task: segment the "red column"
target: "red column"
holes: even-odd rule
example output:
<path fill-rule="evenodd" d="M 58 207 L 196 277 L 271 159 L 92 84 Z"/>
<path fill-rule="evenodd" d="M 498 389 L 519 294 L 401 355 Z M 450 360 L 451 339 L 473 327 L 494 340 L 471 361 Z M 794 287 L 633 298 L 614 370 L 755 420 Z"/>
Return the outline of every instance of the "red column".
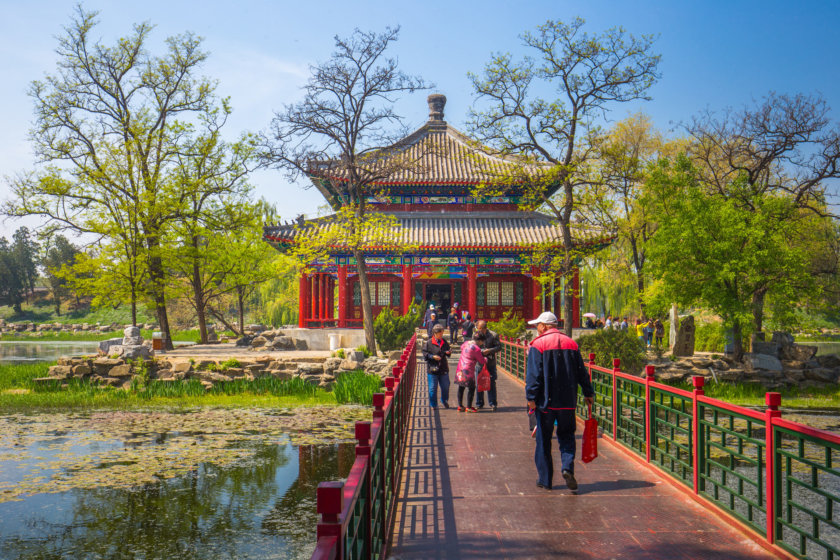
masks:
<path fill-rule="evenodd" d="M 313 274 L 311 277 L 310 293 L 311 305 L 311 313 L 310 318 L 317 321 L 319 308 L 318 305 L 318 294 L 319 296 L 318 287 L 318 274 Z"/>
<path fill-rule="evenodd" d="M 573 306 L 572 310 L 573 314 L 572 319 L 572 328 L 580 328 L 581 325 L 580 320 L 580 283 L 579 268 L 575 267 L 573 270 L 571 285 L 573 300 Z"/>
<path fill-rule="evenodd" d="M 328 278 L 326 274 L 321 274 L 319 282 L 320 294 L 320 302 L 319 300 L 320 308 L 320 319 L 324 321 L 327 317 L 327 292 Z"/>
<path fill-rule="evenodd" d="M 468 277 L 467 296 L 467 310 L 474 321 L 478 319 L 477 300 L 477 265 L 468 265 L 467 268 Z"/>
<path fill-rule="evenodd" d="M 532 319 L 538 317 L 542 312 L 542 293 L 540 284 L 537 278 L 541 272 L 539 267 L 532 267 L 531 298 L 532 305 L 531 310 Z"/>
<path fill-rule="evenodd" d="M 338 265 L 338 327 L 342 328 L 346 327 L 347 311 L 347 297 L 346 293 L 347 287 L 347 276 L 346 265 Z"/>
<path fill-rule="evenodd" d="M 407 314 L 413 299 L 412 282 L 412 265 L 402 264 L 402 313 Z"/>
<path fill-rule="evenodd" d="M 328 282 L 328 317 L 331 321 L 335 319 L 335 278 L 330 274 Z"/>
<path fill-rule="evenodd" d="M 307 300 L 309 289 L 309 282 L 307 276 L 304 272 L 301 272 L 299 282 L 299 314 L 298 325 L 301 329 L 306 327 L 307 304 Z"/>

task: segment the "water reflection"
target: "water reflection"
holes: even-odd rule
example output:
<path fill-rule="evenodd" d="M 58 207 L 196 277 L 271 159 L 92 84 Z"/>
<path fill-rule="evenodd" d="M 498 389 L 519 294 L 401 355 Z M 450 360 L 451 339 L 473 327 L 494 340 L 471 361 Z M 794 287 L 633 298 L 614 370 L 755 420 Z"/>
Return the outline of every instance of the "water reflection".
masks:
<path fill-rule="evenodd" d="M 99 341 L 40 341 L 36 342 L 22 341 L 0 341 L 0 363 L 52 362 L 63 356 L 75 356 L 97 354 Z M 191 342 L 178 341 L 173 343 L 177 346 L 194 344 Z"/>
<path fill-rule="evenodd" d="M 250 558 L 254 559 L 308 558 L 314 548 L 317 517 L 315 511 L 315 490 L 320 481 L 346 477 L 353 462 L 353 445 L 300 446 L 253 443 L 254 457 L 247 462 L 222 468 L 206 462 L 187 475 L 129 490 L 108 488 L 69 491 L 61 494 L 37 494 L 21 501 L 0 504 L 0 558 L 24 560 L 63 558 L 140 558 L 149 559 Z"/>

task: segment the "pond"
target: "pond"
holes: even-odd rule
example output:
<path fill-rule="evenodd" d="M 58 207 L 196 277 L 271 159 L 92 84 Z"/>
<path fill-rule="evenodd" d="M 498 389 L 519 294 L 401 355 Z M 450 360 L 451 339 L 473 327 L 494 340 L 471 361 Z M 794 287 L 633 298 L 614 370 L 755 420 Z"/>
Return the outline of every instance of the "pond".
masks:
<path fill-rule="evenodd" d="M 827 341 L 823 342 L 804 342 L 800 344 L 811 346 L 815 346 L 818 348 L 817 353 L 818 355 L 835 354 L 840 354 L 840 341 Z"/>
<path fill-rule="evenodd" d="M 271 413 L 201 411 L 201 429 L 191 414 L 95 413 L 89 416 L 42 415 L 29 420 L 21 415 L 0 418 L 0 558 L 7 560 L 29 560 L 50 558 L 120 558 L 167 559 L 232 558 L 265 559 L 308 558 L 314 549 L 316 524 L 315 493 L 319 482 L 347 477 L 354 458 L 353 443 L 295 444 L 289 436 L 276 432 Z M 108 428 L 121 418 L 123 429 Z M 253 422 L 255 429 L 247 429 L 247 422 Z M 78 424 L 78 432 L 67 428 Z M 180 424 L 184 430 L 171 430 Z"/>
<path fill-rule="evenodd" d="M 61 356 L 75 356 L 97 354 L 99 341 L 0 341 L 0 363 L 54 362 Z M 173 342 L 177 346 L 194 344 L 192 342 Z"/>

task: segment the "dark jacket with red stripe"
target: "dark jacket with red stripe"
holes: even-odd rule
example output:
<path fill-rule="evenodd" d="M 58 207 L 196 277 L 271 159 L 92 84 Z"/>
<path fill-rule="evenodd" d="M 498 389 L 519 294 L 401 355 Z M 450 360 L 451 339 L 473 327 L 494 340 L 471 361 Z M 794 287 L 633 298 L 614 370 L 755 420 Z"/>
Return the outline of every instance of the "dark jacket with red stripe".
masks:
<path fill-rule="evenodd" d="M 526 375 L 526 396 L 528 401 L 534 401 L 540 410 L 574 408 L 577 400 L 577 385 L 581 386 L 584 396 L 594 396 L 594 392 L 586 369 L 576 342 L 552 327 L 532 342 L 528 353 Z"/>

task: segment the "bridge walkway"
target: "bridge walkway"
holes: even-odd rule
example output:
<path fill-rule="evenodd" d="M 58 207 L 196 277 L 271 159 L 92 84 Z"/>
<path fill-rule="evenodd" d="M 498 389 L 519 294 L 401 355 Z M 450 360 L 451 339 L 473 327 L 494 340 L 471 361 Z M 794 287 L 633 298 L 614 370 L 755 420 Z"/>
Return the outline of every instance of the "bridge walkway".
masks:
<path fill-rule="evenodd" d="M 556 475 L 552 492 L 536 487 L 536 471 L 533 460 L 534 442 L 529 433 L 522 383 L 500 372 L 498 381 L 499 407 L 495 413 L 485 409 L 476 414 L 455 411 L 457 386 L 450 388 L 450 409 L 431 409 L 428 405 L 425 365 L 418 364 L 411 425 L 390 557 L 396 559 L 538 558 L 599 559 L 714 559 L 743 560 L 776 557 L 709 510 L 702 507 L 665 479 L 666 475 L 635 462 L 601 438 L 598 458 L 588 465 L 578 461 L 575 469 L 580 488 L 574 495 Z M 559 466 L 559 452 L 555 445 L 555 467 Z"/>

